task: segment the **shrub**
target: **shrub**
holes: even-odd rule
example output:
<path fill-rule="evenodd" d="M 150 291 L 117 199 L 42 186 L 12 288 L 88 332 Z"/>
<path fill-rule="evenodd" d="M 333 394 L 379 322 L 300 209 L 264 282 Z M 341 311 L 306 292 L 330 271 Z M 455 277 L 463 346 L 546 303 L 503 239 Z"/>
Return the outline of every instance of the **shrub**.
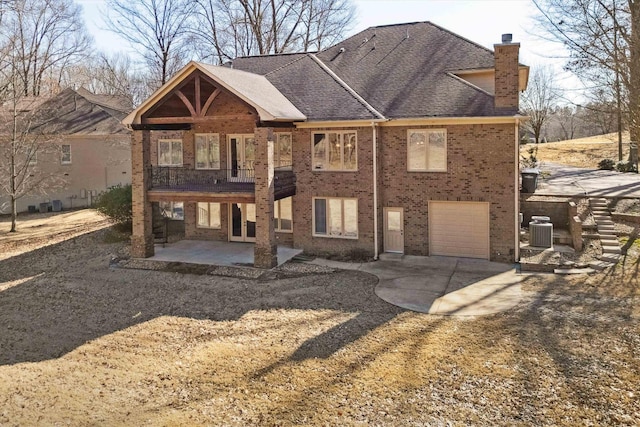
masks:
<path fill-rule="evenodd" d="M 132 189 L 131 185 L 119 185 L 108 188 L 109 189 L 99 195 L 95 205 L 98 212 L 108 217 L 115 222 L 119 224 L 131 224 L 132 220 Z"/>
<path fill-rule="evenodd" d="M 598 169 L 603 170 L 614 170 L 616 165 L 615 164 L 614 160 L 610 159 L 602 159 L 598 164 Z"/>
<path fill-rule="evenodd" d="M 527 150 L 528 156 L 522 155 L 520 162 L 522 168 L 535 168 L 539 166 L 539 163 L 537 158 L 538 148 L 537 144 Z"/>
<path fill-rule="evenodd" d="M 620 172 L 637 172 L 634 163 L 627 161 L 621 161 L 616 163 L 616 170 Z"/>

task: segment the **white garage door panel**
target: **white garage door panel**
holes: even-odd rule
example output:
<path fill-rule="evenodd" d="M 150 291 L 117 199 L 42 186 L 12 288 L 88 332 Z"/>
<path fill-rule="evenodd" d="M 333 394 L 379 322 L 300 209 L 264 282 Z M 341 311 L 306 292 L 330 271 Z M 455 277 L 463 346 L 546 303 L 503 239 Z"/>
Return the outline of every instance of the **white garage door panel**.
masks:
<path fill-rule="evenodd" d="M 429 239 L 431 255 L 456 256 L 489 259 L 489 204 L 474 202 L 429 202 Z"/>

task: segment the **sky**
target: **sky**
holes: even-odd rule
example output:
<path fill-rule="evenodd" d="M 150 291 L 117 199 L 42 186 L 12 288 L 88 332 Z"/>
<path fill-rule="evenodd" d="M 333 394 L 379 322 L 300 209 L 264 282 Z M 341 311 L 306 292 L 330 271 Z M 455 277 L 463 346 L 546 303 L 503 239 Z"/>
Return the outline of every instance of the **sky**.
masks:
<path fill-rule="evenodd" d="M 496 43 L 500 43 L 502 33 L 513 33 L 513 41 L 521 43 L 520 62 L 533 67 L 548 65 L 554 69 L 557 83 L 567 88 L 565 95 L 568 99 L 579 100 L 579 82 L 570 74 L 563 71 L 562 49 L 557 46 L 541 40 L 535 33 L 537 27 L 534 19 L 536 9 L 531 0 L 353 0 L 357 10 L 357 21 L 347 37 L 372 26 L 421 21 L 430 21 L 490 49 Z M 76 0 L 83 8 L 88 28 L 94 37 L 98 49 L 109 52 L 128 49 L 126 42 L 119 40 L 116 35 L 104 29 L 105 25 L 101 17 L 106 10 L 105 0 Z"/>

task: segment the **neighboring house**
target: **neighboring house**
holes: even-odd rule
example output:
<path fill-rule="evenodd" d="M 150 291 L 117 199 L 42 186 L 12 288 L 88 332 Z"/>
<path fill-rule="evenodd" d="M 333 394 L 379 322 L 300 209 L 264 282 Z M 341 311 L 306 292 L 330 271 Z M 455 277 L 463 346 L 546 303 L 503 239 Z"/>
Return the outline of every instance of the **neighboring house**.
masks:
<path fill-rule="evenodd" d="M 106 95 L 95 95 L 83 88 L 76 90 L 69 88 L 44 101 L 39 99 L 36 104 L 30 99 L 22 100 L 19 107 L 21 126 L 28 130 L 28 135 L 35 150 L 29 157 L 29 175 L 35 179 L 43 179 L 34 191 L 18 200 L 18 212 L 27 211 L 29 207 L 40 209 L 40 203 L 47 203 L 52 207 L 65 209 L 90 206 L 99 193 L 114 185 L 131 183 L 131 132 L 121 121 L 132 109 L 126 98 Z M 0 213 L 10 212 L 9 196 L 0 192 Z M 6 136 L 11 126 L 6 126 L 2 132 L 0 150 L 7 148 L 9 140 Z M 10 113 L 9 107 L 4 105 L 4 113 Z M 6 118 L 12 114 L 3 114 Z M 24 157 L 17 160 L 24 162 Z M 2 179 L 9 179 L 3 175 Z"/>
<path fill-rule="evenodd" d="M 185 238 L 255 242 L 255 266 L 268 268 L 276 264 L 276 244 L 287 245 L 317 254 L 340 253 L 376 256 L 382 251 L 419 255 L 463 256 L 510 262 L 518 259 L 518 153 L 519 93 L 527 86 L 528 68 L 518 63 L 519 45 L 507 38 L 495 46 L 495 53 L 431 23 L 423 22 L 370 28 L 319 53 L 286 54 L 238 58 L 225 68 L 191 62 L 123 121 L 133 129 L 132 146 L 134 227 L 131 252 L 137 257 L 150 257 L 154 250 L 152 205 L 177 208 L 184 221 Z"/>

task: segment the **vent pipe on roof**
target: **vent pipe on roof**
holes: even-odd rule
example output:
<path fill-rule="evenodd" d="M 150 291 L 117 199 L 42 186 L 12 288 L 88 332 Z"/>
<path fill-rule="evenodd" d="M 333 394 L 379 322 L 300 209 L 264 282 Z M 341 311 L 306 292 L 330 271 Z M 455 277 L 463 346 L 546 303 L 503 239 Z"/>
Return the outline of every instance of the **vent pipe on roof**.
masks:
<path fill-rule="evenodd" d="M 502 34 L 502 43 L 511 43 L 513 38 L 512 34 L 510 33 L 505 33 L 507 34 Z"/>

